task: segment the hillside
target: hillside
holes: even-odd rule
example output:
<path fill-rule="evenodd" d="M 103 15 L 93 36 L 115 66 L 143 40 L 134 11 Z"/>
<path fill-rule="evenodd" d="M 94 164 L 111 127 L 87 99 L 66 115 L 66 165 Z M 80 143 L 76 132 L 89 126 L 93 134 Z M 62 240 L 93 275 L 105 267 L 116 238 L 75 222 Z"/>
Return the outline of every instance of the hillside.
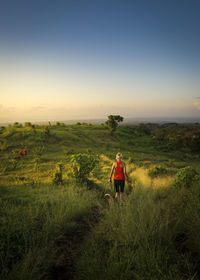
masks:
<path fill-rule="evenodd" d="M 1 262 L 1 275 L 3 279 L 78 279 L 151 279 L 196 280 L 200 278 L 199 266 L 200 262 L 199 234 L 200 226 L 199 210 L 200 185 L 199 181 L 200 165 L 198 147 L 198 125 L 162 125 L 150 124 L 126 127 L 120 125 L 112 137 L 106 125 L 79 124 L 69 125 L 59 124 L 51 126 L 27 125 L 14 124 L 0 130 L 1 160 L 0 172 L 1 216 L 0 220 Z M 110 168 L 118 151 L 122 152 L 132 183 L 125 186 L 125 194 L 122 201 L 106 200 L 105 193 L 114 194 L 113 186 L 108 183 Z M 99 161 L 85 182 L 79 182 L 72 176 L 72 157 L 79 154 L 86 155 L 91 159 L 98 155 Z M 62 169 L 62 184 L 55 184 L 55 173 Z M 27 154 L 22 156 L 18 154 L 27 149 Z"/>
<path fill-rule="evenodd" d="M 26 175 L 30 177 L 34 180 L 40 176 L 42 182 L 50 182 L 49 174 L 55 169 L 56 163 L 61 161 L 66 164 L 71 154 L 87 151 L 89 149 L 93 152 L 100 155 L 104 155 L 114 161 L 116 152 L 121 151 L 125 160 L 133 161 L 135 165 L 139 166 L 148 167 L 152 165 L 161 164 L 167 165 L 175 169 L 189 165 L 193 165 L 199 168 L 199 156 L 189 151 L 180 151 L 175 149 L 167 150 L 159 149 L 158 145 L 152 143 L 152 135 L 137 129 L 120 126 L 112 138 L 108 129 L 105 125 L 80 124 L 82 125 L 65 125 L 46 127 L 48 126 L 36 126 L 34 129 L 30 127 L 21 127 L 9 126 L 5 129 L 1 131 L 1 150 L 0 154 L 1 160 L 1 182 L 7 184 L 10 180 L 13 185 L 13 177 Z M 19 151 L 24 149 L 25 146 L 29 154 L 21 160 L 15 161 Z M 36 173 L 35 171 L 37 162 L 39 167 Z"/>

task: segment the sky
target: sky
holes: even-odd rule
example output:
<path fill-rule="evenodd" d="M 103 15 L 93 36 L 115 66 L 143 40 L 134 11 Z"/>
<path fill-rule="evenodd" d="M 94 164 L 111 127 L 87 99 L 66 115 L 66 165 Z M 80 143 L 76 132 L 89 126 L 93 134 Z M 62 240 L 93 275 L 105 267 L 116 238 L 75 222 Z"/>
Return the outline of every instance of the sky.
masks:
<path fill-rule="evenodd" d="M 56 121 L 76 119 L 105 118 L 111 114 L 119 114 L 125 117 L 200 117 L 200 19 L 199 15 L 200 7 L 200 0 L 53 0 L 0 0 L 0 122 L 49 121 Z"/>

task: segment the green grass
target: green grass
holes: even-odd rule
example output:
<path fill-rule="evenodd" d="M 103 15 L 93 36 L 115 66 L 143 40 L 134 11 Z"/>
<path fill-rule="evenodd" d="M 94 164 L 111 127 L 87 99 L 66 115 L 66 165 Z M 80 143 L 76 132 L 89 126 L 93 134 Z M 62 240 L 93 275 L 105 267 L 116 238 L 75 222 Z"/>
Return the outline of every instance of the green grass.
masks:
<path fill-rule="evenodd" d="M 121 151 L 126 159 L 131 155 L 136 163 L 141 165 L 145 161 L 150 161 L 154 163 L 158 163 L 167 161 L 173 158 L 176 162 L 186 166 L 191 162 L 196 165 L 200 166 L 199 162 L 199 158 L 194 155 L 187 154 L 174 151 L 165 152 L 156 148 L 152 143 L 151 139 L 151 135 L 135 135 L 132 129 L 124 127 L 118 127 L 113 138 L 111 135 L 107 127 L 103 125 L 69 125 L 64 127 L 54 126 L 50 127 L 50 136 L 44 139 L 44 126 L 39 126 L 34 130 L 28 127 L 24 128 L 10 128 L 4 131 L 0 137 L 7 142 L 7 148 L 1 151 L 0 152 L 0 158 L 5 159 L 11 152 L 13 149 L 20 150 L 25 144 L 28 149 L 28 154 L 27 161 L 31 162 L 35 157 L 34 151 L 36 146 L 44 146 L 45 152 L 42 157 L 50 162 L 54 162 L 66 159 L 66 153 L 71 150 L 77 153 L 87 150 L 89 148 L 93 151 L 100 154 L 102 153 L 114 159 L 116 152 Z M 11 131 L 9 135 L 8 131 Z"/>
<path fill-rule="evenodd" d="M 79 188 L 73 185 L 68 185 L 56 187 L 51 185 L 43 185 L 33 187 L 25 186 L 0 187 L 1 197 L 1 216 L 0 225 L 1 253 L 0 264 L 2 272 L 1 275 L 2 279 L 34 279 L 43 279 L 48 276 L 48 270 L 55 255 L 56 249 L 56 244 L 77 227 L 76 219 L 91 212 L 92 207 L 97 206 L 97 192 L 89 191 L 83 186 Z"/>
<path fill-rule="evenodd" d="M 96 207 L 103 212 L 102 220 L 91 231 L 73 258 L 76 263 L 76 279 L 101 279 L 176 280 L 198 280 L 200 273 L 198 266 L 200 262 L 200 241 L 199 237 L 200 225 L 199 213 L 200 209 L 200 191 L 198 185 L 187 189 L 183 188 L 175 189 L 172 185 L 174 176 L 179 169 L 190 165 L 200 170 L 199 154 L 192 154 L 187 151 L 166 151 L 158 149 L 152 142 L 151 136 L 143 133 L 135 133 L 132 129 L 120 126 L 112 137 L 106 125 L 82 125 L 52 126 L 48 137 L 44 136 L 45 126 L 38 126 L 34 129 L 27 127 L 23 128 L 8 127 L 0 136 L 0 253 L 1 278 L 6 280 L 41 279 L 54 279 L 51 273 L 52 268 L 59 259 L 58 252 L 58 244 L 66 243 L 67 238 L 74 235 L 81 217 L 87 219 Z M 127 184 L 125 190 L 124 201 L 105 208 L 104 193 L 114 194 L 113 188 L 108 182 L 111 165 L 118 151 L 122 152 L 127 163 L 127 170 L 133 182 L 134 189 L 131 194 Z M 90 175 L 90 187 L 79 186 L 69 177 L 70 161 L 70 154 L 85 152 L 89 149 L 100 156 L 100 162 Z M 63 173 L 64 185 L 56 186 L 52 184 L 52 175 L 58 162 L 62 162 L 64 166 Z M 28 150 L 28 155 L 13 165 L 13 158 L 25 145 Z M 150 178 L 149 171 L 159 166 L 165 169 L 165 174 L 160 174 L 155 178 Z M 42 154 L 38 155 L 38 148 L 43 149 Z M 34 167 L 38 158 L 38 169 Z"/>
<path fill-rule="evenodd" d="M 158 279 L 171 279 L 175 280 L 192 279 L 199 279 L 197 275 L 197 271 L 200 260 L 200 239 L 199 235 L 200 221 L 199 215 L 200 209 L 199 197 L 200 193 L 200 186 L 196 186 L 190 190 L 184 189 L 177 190 L 172 187 L 157 190 L 149 188 L 145 188 L 138 185 L 134 190 L 132 194 L 119 204 L 113 204 L 110 209 L 106 211 L 104 219 L 101 222 L 91 233 L 81 250 L 82 254 L 77 260 L 78 279 L 98 279 L 96 280 L 105 279 L 109 280 L 116 279 L 136 279 L 140 280 L 145 279 L 151 280 Z"/>

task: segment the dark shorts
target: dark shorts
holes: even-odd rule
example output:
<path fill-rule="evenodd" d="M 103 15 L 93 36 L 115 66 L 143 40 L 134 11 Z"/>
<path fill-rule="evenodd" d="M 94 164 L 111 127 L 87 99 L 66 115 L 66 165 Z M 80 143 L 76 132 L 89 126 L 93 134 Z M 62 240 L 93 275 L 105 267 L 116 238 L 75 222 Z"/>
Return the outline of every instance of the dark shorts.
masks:
<path fill-rule="evenodd" d="M 125 180 L 120 180 L 114 179 L 114 186 L 115 192 L 124 192 L 124 190 Z"/>

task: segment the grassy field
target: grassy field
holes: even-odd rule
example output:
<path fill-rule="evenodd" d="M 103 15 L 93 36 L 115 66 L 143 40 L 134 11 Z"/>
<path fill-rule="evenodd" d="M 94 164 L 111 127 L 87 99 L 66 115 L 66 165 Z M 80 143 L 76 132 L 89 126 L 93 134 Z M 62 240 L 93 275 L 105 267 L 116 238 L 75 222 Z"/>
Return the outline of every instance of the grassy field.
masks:
<path fill-rule="evenodd" d="M 146 280 L 171 279 L 195 280 L 200 279 L 200 240 L 199 236 L 200 224 L 200 185 L 198 181 L 191 183 L 189 187 L 175 187 L 174 180 L 177 172 L 184 167 L 191 166 L 200 173 L 200 157 L 198 153 L 191 153 L 190 149 L 174 150 L 159 149 L 152 141 L 152 133 L 139 133 L 136 129 L 120 126 L 112 137 L 106 125 L 76 124 L 77 125 L 41 126 L 32 127 L 9 126 L 0 130 L 0 157 L 1 161 L 0 172 L 0 266 L 2 279 L 107 279 L 142 279 Z M 107 193 L 114 194 L 113 188 L 108 182 L 111 165 L 118 151 L 123 153 L 128 172 L 132 180 L 132 186 L 126 185 L 123 201 L 109 205 L 104 196 Z M 80 153 L 94 154 L 99 156 L 99 162 L 89 176 L 87 183 L 78 184 L 71 174 L 71 156 Z M 62 164 L 63 183 L 58 185 L 53 183 L 53 175 L 56 171 L 58 164 Z M 27 155 L 20 159 L 16 159 L 18 152 L 24 148 L 28 151 Z"/>

